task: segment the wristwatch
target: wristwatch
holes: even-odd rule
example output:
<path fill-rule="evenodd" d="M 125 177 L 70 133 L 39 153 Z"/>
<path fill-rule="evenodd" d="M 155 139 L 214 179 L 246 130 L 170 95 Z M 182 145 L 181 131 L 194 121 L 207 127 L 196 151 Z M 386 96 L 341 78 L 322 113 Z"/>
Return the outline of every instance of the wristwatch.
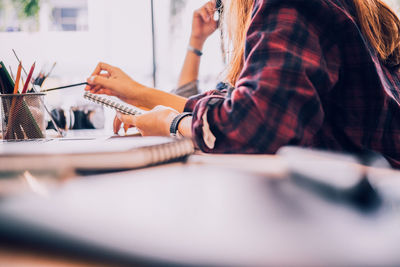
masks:
<path fill-rule="evenodd" d="M 195 48 L 190 45 L 188 46 L 188 50 L 192 52 L 198 56 L 201 57 L 203 55 L 202 51 Z"/>
<path fill-rule="evenodd" d="M 186 117 L 194 115 L 190 112 L 185 112 L 176 116 L 172 121 L 170 127 L 170 135 L 173 137 L 179 137 L 183 136 L 179 133 L 178 128 L 180 121 Z"/>

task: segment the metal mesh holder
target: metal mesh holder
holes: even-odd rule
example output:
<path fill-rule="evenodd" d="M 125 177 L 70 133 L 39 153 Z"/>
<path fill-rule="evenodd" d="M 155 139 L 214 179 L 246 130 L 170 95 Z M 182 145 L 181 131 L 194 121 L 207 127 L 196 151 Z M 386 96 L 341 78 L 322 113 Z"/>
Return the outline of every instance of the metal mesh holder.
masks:
<path fill-rule="evenodd" d="M 32 93 L 28 94 L 0 94 L 1 116 L 1 131 L 3 140 L 18 140 L 41 139 L 46 137 L 45 112 L 43 102 L 44 104 L 43 98 L 44 94 L 40 93 Z"/>

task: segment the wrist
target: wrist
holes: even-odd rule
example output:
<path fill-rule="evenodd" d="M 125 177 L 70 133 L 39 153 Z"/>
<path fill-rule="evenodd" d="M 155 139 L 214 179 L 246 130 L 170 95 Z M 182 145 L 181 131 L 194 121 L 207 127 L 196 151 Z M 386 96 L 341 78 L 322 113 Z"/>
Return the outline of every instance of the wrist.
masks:
<path fill-rule="evenodd" d="M 196 49 L 201 51 L 203 48 L 205 41 L 206 40 L 202 38 L 194 37 L 193 36 L 190 38 L 189 45 L 192 47 Z"/>
<path fill-rule="evenodd" d="M 203 53 L 202 51 L 195 48 L 190 45 L 189 45 L 187 49 L 189 49 L 187 50 L 193 53 L 199 57 L 200 57 L 204 54 Z"/>
<path fill-rule="evenodd" d="M 124 84 L 126 86 L 119 86 L 124 89 L 121 92 L 121 96 L 125 98 L 134 102 L 140 102 L 144 95 L 145 96 L 147 93 L 147 87 L 139 83 L 134 81 L 135 80 L 131 80 Z"/>
<path fill-rule="evenodd" d="M 169 129 L 170 135 L 174 137 L 178 136 L 183 136 L 184 134 L 182 130 L 182 126 L 181 128 L 180 125 L 185 119 L 185 118 L 193 116 L 191 112 L 183 112 L 185 113 L 175 114 L 175 115 L 173 119 L 171 120 Z"/>
<path fill-rule="evenodd" d="M 191 129 L 192 121 L 192 117 L 194 116 L 190 115 L 192 116 L 188 116 L 182 119 L 178 126 L 178 132 L 184 136 L 187 137 L 191 138 L 192 136 Z"/>
<path fill-rule="evenodd" d="M 164 128 L 165 134 L 165 136 L 171 136 L 171 126 L 173 122 L 173 121 L 179 114 L 179 113 L 172 110 L 171 111 L 168 115 L 165 120 L 165 124 L 166 123 Z"/>
<path fill-rule="evenodd" d="M 132 100 L 137 103 L 136 105 L 143 107 L 150 110 L 160 104 L 155 100 L 158 98 L 157 91 L 158 90 L 142 85 L 138 88 L 134 88 L 132 94 Z"/>

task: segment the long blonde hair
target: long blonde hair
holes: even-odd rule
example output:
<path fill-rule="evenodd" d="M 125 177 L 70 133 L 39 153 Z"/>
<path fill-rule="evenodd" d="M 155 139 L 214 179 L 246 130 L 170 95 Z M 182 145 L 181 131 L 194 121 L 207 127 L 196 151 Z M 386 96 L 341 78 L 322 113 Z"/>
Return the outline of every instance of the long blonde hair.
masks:
<path fill-rule="evenodd" d="M 230 0 L 228 1 L 224 1 L 224 6 L 223 19 L 225 27 L 225 38 L 227 42 L 226 46 L 227 48 L 227 57 L 226 82 L 227 82 L 234 86 L 239 76 L 244 64 L 244 53 L 246 37 L 246 34 L 250 25 L 251 13 L 254 2 L 254 0 Z"/>
<path fill-rule="evenodd" d="M 400 22 L 396 14 L 392 11 L 390 7 L 380 0 L 353 0 L 357 13 L 357 19 L 364 35 L 368 40 L 379 56 L 381 60 L 389 66 L 398 66 L 400 63 Z"/>
<path fill-rule="evenodd" d="M 388 5 L 379 0 L 352 0 L 357 12 L 356 17 L 362 32 L 383 62 L 389 66 L 396 66 L 400 65 L 400 22 L 398 18 Z M 247 32 L 251 21 L 251 14 L 255 0 L 229 0 L 224 2 L 224 11 L 223 19 L 225 27 L 225 32 L 224 37 L 227 42 L 227 67 L 225 77 L 226 82 L 234 86 L 243 68 L 244 62 L 244 52 Z"/>

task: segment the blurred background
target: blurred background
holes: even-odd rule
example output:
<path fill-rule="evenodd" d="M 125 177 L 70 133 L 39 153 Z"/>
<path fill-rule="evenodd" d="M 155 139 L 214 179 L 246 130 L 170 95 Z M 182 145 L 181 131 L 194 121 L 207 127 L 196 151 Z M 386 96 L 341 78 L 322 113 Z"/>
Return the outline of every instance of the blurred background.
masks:
<path fill-rule="evenodd" d="M 47 88 L 86 81 L 100 60 L 121 68 L 137 81 L 149 86 L 154 86 L 167 92 L 175 88 L 186 51 L 191 29 L 192 12 L 208 1 L 204 0 L 48 0 L 0 0 L 0 59 L 15 73 L 17 69 L 17 61 L 11 51 L 15 49 L 26 70 L 36 61 L 35 77 L 42 71 L 47 74 L 56 61 L 56 65 L 49 78 L 42 85 Z M 201 91 L 213 89 L 223 68 L 223 62 L 220 50 L 219 34 L 215 33 L 207 42 L 204 48 L 199 80 Z M 52 109 L 61 106 L 65 107 L 84 104 L 82 87 L 49 93 L 45 100 Z M 106 110 L 108 120 L 114 115 L 113 111 Z M 154 39 L 152 33 L 152 23 L 154 23 Z M 111 127 L 110 123 L 106 121 L 106 126 Z M 153 55 L 155 64 L 153 68 Z"/>
<path fill-rule="evenodd" d="M 169 92 L 176 87 L 178 77 L 184 58 L 190 34 L 193 11 L 208 1 L 204 0 L 38 0 L 0 0 L 0 59 L 16 73 L 17 63 L 11 49 L 15 49 L 27 70 L 36 60 L 36 76 L 41 71 L 47 74 L 56 61 L 56 65 L 49 78 L 42 85 L 46 88 L 85 81 L 100 60 L 121 68 L 137 81 Z M 220 49 L 219 33 L 217 31 L 206 43 L 202 60 L 199 79 L 201 91 L 213 89 L 219 78 L 224 66 Z M 66 108 L 84 103 L 82 97 L 82 87 L 49 93 L 45 100 L 51 108 L 62 106 Z M 111 127 L 112 111 L 106 111 L 106 127 Z M 391 0 L 387 2 L 397 11 L 400 0 Z M 154 39 L 152 32 L 152 25 L 154 25 Z"/>

